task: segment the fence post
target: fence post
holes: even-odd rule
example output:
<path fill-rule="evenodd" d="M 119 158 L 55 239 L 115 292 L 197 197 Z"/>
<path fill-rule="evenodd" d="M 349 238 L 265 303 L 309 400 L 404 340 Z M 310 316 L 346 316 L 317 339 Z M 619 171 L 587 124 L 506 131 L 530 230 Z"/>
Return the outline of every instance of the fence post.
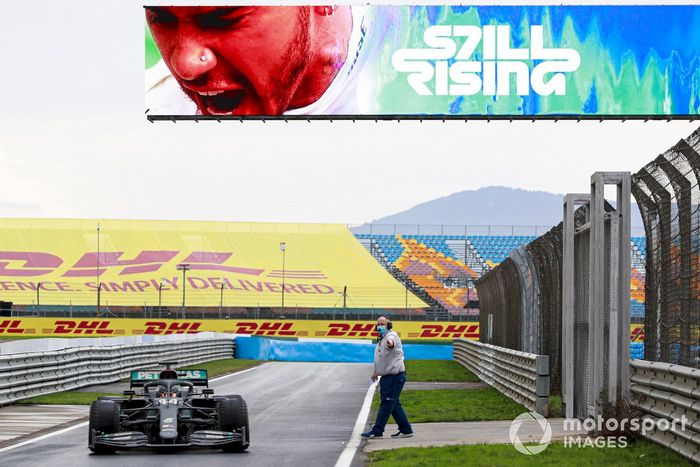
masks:
<path fill-rule="evenodd" d="M 631 177 L 629 172 L 595 172 L 591 178 L 591 219 L 589 313 L 591 320 L 589 331 L 589 352 L 591 364 L 589 370 L 589 406 L 588 415 L 595 417 L 601 414 L 600 395 L 603 389 L 604 372 L 607 371 L 608 381 L 608 402 L 623 402 L 617 399 L 617 390 L 619 382 L 621 400 L 627 401 L 629 388 L 629 285 L 618 287 L 618 291 L 610 295 L 609 309 L 605 309 L 605 294 L 606 290 L 605 275 L 605 209 L 604 188 L 606 184 L 615 184 L 617 188 L 617 206 L 612 215 L 617 217 L 617 221 L 611 221 L 611 238 L 608 246 L 611 260 L 609 267 L 611 287 L 630 283 L 630 199 Z M 609 313 L 609 343 L 614 345 L 608 349 L 608 367 L 604 368 L 604 321 L 606 312 Z M 614 227 L 619 223 L 619 228 Z"/>
<path fill-rule="evenodd" d="M 590 194 L 568 194 L 564 196 L 563 213 L 563 240 L 562 273 L 562 397 L 565 418 L 573 418 L 574 414 L 574 306 L 575 289 L 574 268 L 575 261 L 574 246 L 575 227 L 574 222 L 574 213 L 577 205 L 590 203 Z"/>
<path fill-rule="evenodd" d="M 603 356 L 604 313 L 605 297 L 605 279 L 604 256 L 605 251 L 604 224 L 605 206 L 603 173 L 597 172 L 591 176 L 590 242 L 589 311 L 590 318 L 588 339 L 589 343 L 588 350 L 590 358 L 588 396 L 588 404 L 587 415 L 594 417 L 599 415 L 599 406 L 596 402 L 599 398 L 602 388 Z"/>
<path fill-rule="evenodd" d="M 619 328 L 618 340 L 620 344 L 619 353 L 619 376 L 622 401 L 628 402 L 630 395 L 630 369 L 628 364 L 630 357 L 629 335 L 631 322 L 630 317 L 630 296 L 631 262 L 631 173 L 624 172 L 619 175 L 619 180 L 617 184 L 617 208 L 620 218 L 619 249 L 619 283 L 625 285 L 619 290 L 618 330 Z"/>

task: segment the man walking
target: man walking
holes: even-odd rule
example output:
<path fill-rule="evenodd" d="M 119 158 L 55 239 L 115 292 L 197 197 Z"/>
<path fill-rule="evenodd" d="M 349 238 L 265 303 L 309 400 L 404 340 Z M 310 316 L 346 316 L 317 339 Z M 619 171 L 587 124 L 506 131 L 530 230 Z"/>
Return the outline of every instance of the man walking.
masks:
<path fill-rule="evenodd" d="M 362 433 L 362 437 L 369 438 L 382 437 L 388 419 L 392 415 L 398 426 L 399 432 L 392 434 L 392 438 L 413 437 L 413 431 L 406 414 L 400 402 L 400 394 L 406 381 L 406 374 L 401 340 L 396 332 L 392 330 L 392 324 L 387 316 L 380 316 L 377 321 L 376 330 L 379 335 L 374 357 L 374 371 L 372 377 L 373 382 L 380 376 L 380 390 L 381 402 L 375 424 L 370 431 Z"/>

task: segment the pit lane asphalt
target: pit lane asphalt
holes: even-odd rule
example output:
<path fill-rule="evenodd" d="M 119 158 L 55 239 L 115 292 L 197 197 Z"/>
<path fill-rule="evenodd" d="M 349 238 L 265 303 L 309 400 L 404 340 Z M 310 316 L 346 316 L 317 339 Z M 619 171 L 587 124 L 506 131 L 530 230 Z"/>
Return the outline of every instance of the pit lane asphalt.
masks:
<path fill-rule="evenodd" d="M 371 365 L 360 364 L 271 362 L 251 371 L 226 377 L 211 384 L 217 394 L 241 394 L 248 403 L 251 430 L 251 445 L 245 453 L 225 453 L 214 450 L 183 450 L 172 453 L 162 453 L 150 450 L 122 451 L 110 456 L 95 456 L 87 449 L 87 426 L 82 427 L 33 443 L 0 453 L 0 466 L 51 466 L 60 467 L 133 465 L 141 467 L 214 466 L 333 466 L 349 440 L 368 387 Z M 359 452 L 353 463 L 358 463 Z"/>

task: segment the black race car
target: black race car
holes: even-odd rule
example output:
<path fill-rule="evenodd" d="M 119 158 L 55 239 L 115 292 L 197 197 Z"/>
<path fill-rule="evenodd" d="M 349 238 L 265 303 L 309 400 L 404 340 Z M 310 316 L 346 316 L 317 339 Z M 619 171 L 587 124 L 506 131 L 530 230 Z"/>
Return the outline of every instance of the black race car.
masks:
<path fill-rule="evenodd" d="M 152 448 L 164 448 L 204 447 L 222 449 L 227 452 L 239 452 L 247 449 L 250 442 L 250 434 L 247 407 L 242 397 L 237 395 L 213 396 L 213 389 L 208 389 L 208 375 L 206 370 L 174 371 L 169 362 L 163 371 L 131 371 L 131 390 L 126 390 L 123 397 L 100 397 L 91 404 L 89 416 L 89 449 L 96 454 L 109 454 L 119 450 L 147 447 Z M 141 392 L 137 393 L 136 388 L 140 388 Z"/>

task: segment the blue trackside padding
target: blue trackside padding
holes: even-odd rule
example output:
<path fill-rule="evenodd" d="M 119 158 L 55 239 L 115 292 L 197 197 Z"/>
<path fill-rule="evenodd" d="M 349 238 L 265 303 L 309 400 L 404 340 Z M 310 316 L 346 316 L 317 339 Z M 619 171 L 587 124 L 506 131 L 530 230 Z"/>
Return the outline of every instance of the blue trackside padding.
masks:
<path fill-rule="evenodd" d="M 236 336 L 236 358 L 243 359 L 283 361 L 322 362 L 367 363 L 373 362 L 374 347 L 375 343 L 371 341 L 351 342 L 340 339 L 333 341 L 312 341 L 280 340 L 265 337 L 247 336 Z M 453 360 L 453 346 L 449 344 L 411 344 L 403 345 L 406 360 Z M 630 342 L 630 357 L 636 359 L 644 359 L 644 343 Z M 675 355 L 679 354 L 676 348 Z"/>
<path fill-rule="evenodd" d="M 371 363 L 373 360 L 375 343 L 371 341 L 359 342 L 350 342 L 339 339 L 335 341 L 311 341 L 281 340 L 252 336 L 236 336 L 236 358 L 244 359 L 285 361 L 320 362 Z M 406 360 L 452 360 L 452 344 L 404 344 L 403 348 Z"/>
<path fill-rule="evenodd" d="M 453 360 L 453 345 L 451 344 L 446 345 L 434 344 L 404 344 L 403 347 L 405 358 L 407 360 Z"/>

